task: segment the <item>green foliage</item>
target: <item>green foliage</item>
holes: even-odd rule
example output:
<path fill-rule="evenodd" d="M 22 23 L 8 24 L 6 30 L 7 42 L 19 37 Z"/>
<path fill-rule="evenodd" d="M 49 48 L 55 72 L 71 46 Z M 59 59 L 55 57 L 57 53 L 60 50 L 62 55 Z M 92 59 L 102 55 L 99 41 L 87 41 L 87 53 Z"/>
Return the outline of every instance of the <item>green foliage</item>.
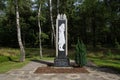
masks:
<path fill-rule="evenodd" d="M 107 53 L 106 57 L 112 58 L 112 53 L 110 49 L 109 49 Z"/>
<path fill-rule="evenodd" d="M 115 39 L 115 45 L 117 49 L 120 49 L 120 45 L 118 41 Z"/>
<path fill-rule="evenodd" d="M 0 63 L 4 62 L 13 61 L 16 59 L 18 59 L 19 56 L 0 56 Z"/>
<path fill-rule="evenodd" d="M 0 63 L 4 62 L 9 61 L 9 58 L 6 56 L 0 56 Z"/>
<path fill-rule="evenodd" d="M 77 64 L 81 67 L 85 66 L 87 62 L 86 57 L 87 51 L 86 53 L 86 48 L 83 42 L 81 40 L 81 43 L 78 39 L 78 42 L 76 46 L 75 60 L 76 64 Z"/>
<path fill-rule="evenodd" d="M 19 49 L 14 49 L 14 48 L 2 48 L 2 49 L 0 49 L 0 56 L 3 56 L 4 55 L 7 58 L 7 60 L 9 59 L 9 61 L 0 62 L 0 73 L 6 72 L 12 69 L 20 68 L 29 62 L 28 62 L 32 60 L 40 60 L 40 58 L 39 58 L 39 48 L 28 48 L 26 49 L 26 57 L 27 58 L 25 62 L 22 63 L 19 62 L 19 58 L 18 58 L 19 56 L 16 55 L 19 54 Z M 97 50 L 93 50 L 93 48 L 92 48 L 90 46 L 89 51 L 88 51 L 89 53 L 85 55 L 88 55 L 88 59 L 91 60 L 96 63 L 94 63 L 101 67 L 103 66 L 103 67 L 109 67 L 109 68 L 113 68 L 118 70 L 120 70 L 120 65 L 119 64 L 120 64 L 120 56 L 119 53 L 120 51 L 118 51 L 116 52 L 116 50 L 113 51 L 113 50 L 109 50 L 105 48 L 105 49 L 99 49 L 97 48 Z M 54 60 L 54 56 L 55 56 L 55 50 L 54 49 L 49 49 L 49 48 L 43 48 L 43 56 L 45 57 L 42 60 L 49 60 L 50 61 L 50 60 Z M 74 49 L 70 49 L 69 52 L 68 56 L 71 56 L 69 58 L 73 59 L 73 56 L 77 54 L 74 54 L 75 53 L 75 50 Z M 109 57 L 109 56 L 104 56 L 104 55 L 101 57 L 102 54 L 103 54 L 104 50 L 106 49 L 109 52 L 108 54 L 110 53 L 110 55 L 112 55 L 112 58 Z M 12 60 L 11 62 L 9 58 L 11 58 Z M 79 45 L 81 42 L 79 42 Z M 96 54 L 99 54 L 99 55 L 96 55 Z M 13 56 L 11 57 L 11 56 Z M 92 51 L 92 52 L 91 51 Z M 105 51 L 106 52 L 106 51 Z M 0 58 L 1 58 L 1 57 Z M 3 57 L 2 57 L 3 58 Z"/>
<path fill-rule="evenodd" d="M 69 47 L 75 44 L 77 40 L 76 37 L 79 36 L 81 37 L 81 40 L 83 40 L 85 44 L 91 44 L 91 41 L 95 45 L 99 44 L 104 46 L 109 45 L 110 45 L 113 47 L 116 43 L 116 48 L 119 48 L 120 40 L 120 26 L 119 28 L 120 22 L 119 4 L 119 0 L 109 0 L 111 1 L 106 0 L 100 1 L 102 0 L 65 0 L 67 1 L 60 0 L 59 1 L 59 5 L 57 9 L 57 2 L 58 0 L 54 0 L 52 1 L 53 17 L 54 26 L 55 24 L 57 14 L 57 10 L 59 9 L 59 13 L 67 14 L 68 24 Z M 45 36 L 43 33 L 42 43 L 46 44 L 44 45 L 49 45 L 51 42 L 51 31 L 50 22 L 49 7 L 48 0 L 17 0 L 19 1 L 18 3 L 20 15 L 20 22 L 22 38 L 23 42 L 25 47 L 38 47 L 38 45 L 36 45 L 36 43 L 38 39 L 38 26 L 37 19 L 38 7 L 40 3 L 42 4 L 41 9 L 41 16 L 39 16 L 41 22 L 42 32 L 46 33 L 45 34 Z M 14 47 L 18 47 L 18 43 L 16 34 L 17 34 L 16 28 L 15 13 L 15 9 L 14 0 L 0 0 L 0 46 Z M 46 41 L 46 34 L 48 38 L 47 39 Z M 114 40 L 117 39 L 117 42 Z"/>
<path fill-rule="evenodd" d="M 9 48 L 0 48 L 0 63 L 3 62 L 12 61 L 19 58 L 19 53 L 21 52 L 17 49 Z"/>
<path fill-rule="evenodd" d="M 49 38 L 49 37 L 46 33 L 42 32 L 41 35 L 42 44 L 46 42 L 46 40 L 50 39 Z M 33 44 L 38 45 L 39 44 L 38 35 L 37 33 L 36 42 Z"/>
<path fill-rule="evenodd" d="M 18 56 L 19 52 L 20 53 L 19 49 L 9 48 L 0 48 L 0 56 Z"/>
<path fill-rule="evenodd" d="M 3 48 L 1 49 L 0 50 L 0 73 L 3 73 L 8 71 L 12 69 L 17 69 L 22 67 L 32 60 L 40 60 L 39 53 L 39 48 L 27 48 L 26 51 L 27 55 L 26 53 L 26 61 L 24 62 L 19 62 L 19 55 L 16 54 L 19 54 L 19 50 L 18 49 L 8 48 Z M 55 51 L 50 49 L 43 49 L 43 54 L 47 57 L 45 57 L 41 60 L 54 60 L 54 58 L 52 57 L 48 57 L 46 56 L 50 56 L 52 55 L 48 52 L 52 52 L 50 53 L 54 54 L 55 57 Z M 14 54 L 15 55 L 12 54 L 13 52 Z"/>
<path fill-rule="evenodd" d="M 119 63 L 120 65 L 120 60 L 113 60 L 106 58 L 107 59 L 95 58 L 91 57 L 93 58 L 89 58 L 89 60 L 92 60 L 97 66 L 102 67 L 110 68 L 119 72 L 120 72 L 120 67 Z"/>
<path fill-rule="evenodd" d="M 0 73 L 4 73 L 12 69 L 17 69 L 22 67 L 28 63 L 30 61 L 28 60 L 24 61 L 26 62 L 22 62 L 14 61 L 16 62 L 12 61 L 9 61 L 1 63 L 0 64 Z"/>
<path fill-rule="evenodd" d="M 49 36 L 45 33 L 42 32 L 41 34 L 41 38 L 44 40 L 45 39 L 49 39 Z"/>

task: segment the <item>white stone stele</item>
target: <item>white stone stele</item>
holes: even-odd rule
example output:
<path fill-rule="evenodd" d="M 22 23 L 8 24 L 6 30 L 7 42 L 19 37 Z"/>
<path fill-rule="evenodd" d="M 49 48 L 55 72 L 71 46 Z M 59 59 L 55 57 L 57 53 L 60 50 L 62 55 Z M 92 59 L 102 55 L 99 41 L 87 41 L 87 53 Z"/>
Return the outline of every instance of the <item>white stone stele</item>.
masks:
<path fill-rule="evenodd" d="M 67 51 L 68 49 L 67 49 L 67 18 L 65 14 L 58 14 L 57 19 L 56 19 L 56 58 L 58 56 L 58 49 L 60 50 L 58 47 L 59 46 L 59 43 L 60 41 L 58 42 L 58 34 L 59 32 L 58 32 L 58 20 L 65 20 L 66 23 L 63 25 L 66 28 L 66 30 L 65 30 L 65 36 L 62 36 L 64 38 L 65 37 L 66 39 L 60 39 L 63 40 L 62 46 L 63 44 L 66 44 L 66 47 L 65 48 L 66 48 L 66 52 L 65 53 L 66 53 L 66 56 L 69 55 L 67 54 L 69 52 Z M 63 52 L 64 50 L 61 49 Z M 66 40 L 64 41 L 64 40 Z M 64 42 L 66 42 L 64 43 Z M 61 41 L 62 42 L 62 41 Z"/>

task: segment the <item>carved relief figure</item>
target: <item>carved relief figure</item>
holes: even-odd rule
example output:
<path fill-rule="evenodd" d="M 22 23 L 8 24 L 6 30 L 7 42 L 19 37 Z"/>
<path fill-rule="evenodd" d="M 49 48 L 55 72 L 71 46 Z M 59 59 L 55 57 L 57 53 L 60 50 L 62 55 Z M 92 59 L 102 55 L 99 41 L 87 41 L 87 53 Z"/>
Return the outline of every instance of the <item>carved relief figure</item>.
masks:
<path fill-rule="evenodd" d="M 65 28 L 65 24 L 63 22 L 59 27 L 59 43 L 58 41 L 59 47 L 59 51 L 64 51 L 63 47 L 65 43 L 65 34 L 64 36 Z"/>

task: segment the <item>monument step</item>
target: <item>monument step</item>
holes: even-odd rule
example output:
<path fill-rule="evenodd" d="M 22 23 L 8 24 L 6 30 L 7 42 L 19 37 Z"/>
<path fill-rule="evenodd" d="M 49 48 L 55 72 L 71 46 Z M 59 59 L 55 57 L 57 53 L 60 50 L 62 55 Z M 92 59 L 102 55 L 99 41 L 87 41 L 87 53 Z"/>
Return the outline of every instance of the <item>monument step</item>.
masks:
<path fill-rule="evenodd" d="M 57 67 L 70 67 L 70 60 L 67 58 L 62 58 L 64 59 L 58 58 L 57 57 L 54 61 L 54 66 Z"/>

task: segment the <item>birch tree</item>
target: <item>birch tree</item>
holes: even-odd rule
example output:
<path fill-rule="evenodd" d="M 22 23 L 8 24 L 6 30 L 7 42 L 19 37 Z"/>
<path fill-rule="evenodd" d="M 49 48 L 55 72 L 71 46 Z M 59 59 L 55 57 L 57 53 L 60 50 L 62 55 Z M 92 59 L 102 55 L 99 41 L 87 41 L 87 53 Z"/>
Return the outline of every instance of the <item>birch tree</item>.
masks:
<path fill-rule="evenodd" d="M 51 38 L 51 42 L 53 46 L 53 40 L 54 42 L 54 46 L 55 44 L 55 39 L 56 41 L 55 37 L 56 38 L 55 34 L 55 30 L 53 21 L 52 8 L 52 0 L 49 0 L 49 5 L 50 13 L 50 17 L 52 29 Z"/>
<path fill-rule="evenodd" d="M 40 21 L 41 9 L 41 3 L 39 3 L 38 16 L 38 21 L 39 33 L 39 42 L 40 54 L 40 58 L 44 57 L 43 56 L 42 53 L 42 49 L 41 36 L 41 26 Z"/>
<path fill-rule="evenodd" d="M 19 12 L 18 5 L 18 0 L 15 0 L 15 3 L 16 7 L 15 5 L 16 9 L 16 21 L 17 33 L 18 41 L 20 49 L 20 62 L 26 61 L 25 60 L 25 52 L 24 48 L 21 37 L 21 33 L 20 22 Z"/>

